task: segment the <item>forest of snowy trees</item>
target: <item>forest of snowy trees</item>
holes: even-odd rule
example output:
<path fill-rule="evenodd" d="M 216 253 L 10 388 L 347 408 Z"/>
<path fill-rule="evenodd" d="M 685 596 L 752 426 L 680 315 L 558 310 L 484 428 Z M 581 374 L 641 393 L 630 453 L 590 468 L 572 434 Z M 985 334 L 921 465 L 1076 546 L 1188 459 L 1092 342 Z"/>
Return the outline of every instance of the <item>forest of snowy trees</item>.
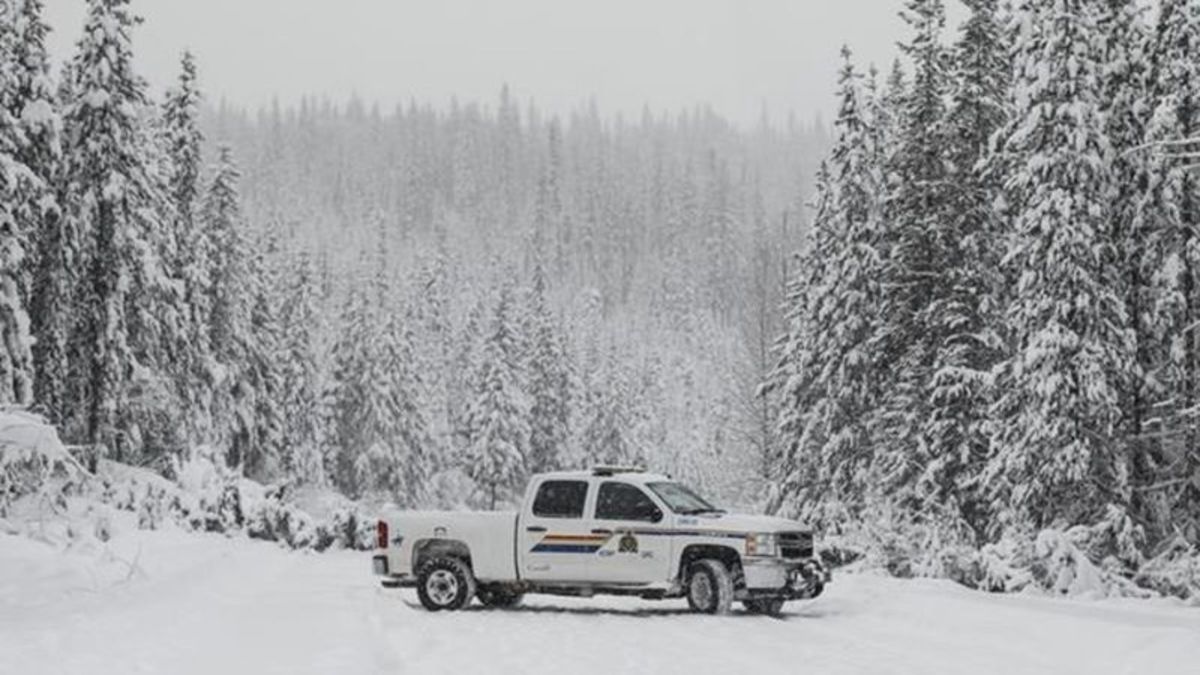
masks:
<path fill-rule="evenodd" d="M 1061 556 L 1082 552 L 1107 573 L 1125 579 L 1164 561 L 1195 560 L 1200 536 L 1200 242 L 1196 228 L 1200 186 L 1184 140 L 1200 136 L 1200 2 L 1165 0 L 1151 9 L 1134 0 L 963 0 L 969 16 L 951 36 L 942 0 L 907 0 L 910 35 L 888 75 L 858 67 L 846 49 L 833 128 L 786 119 L 738 128 L 705 108 L 630 118 L 602 115 L 594 103 L 561 118 L 502 89 L 493 103 L 379 105 L 311 99 L 252 112 L 203 98 L 199 64 L 184 54 L 176 83 L 158 101 L 134 70 L 130 0 L 88 0 L 87 23 L 70 60 L 51 64 L 40 0 L 0 0 L 0 403 L 42 414 L 71 445 L 166 474 L 197 447 L 214 448 L 235 473 L 268 484 L 305 485 L 407 507 L 499 508 L 513 503 L 530 472 L 600 463 L 638 463 L 672 474 L 729 503 L 809 519 L 850 556 L 873 550 L 894 573 L 948 576 L 988 588 L 1020 587 L 1017 569 L 1048 547 Z"/>
<path fill-rule="evenodd" d="M 948 43 L 941 0 L 908 0 L 904 15 L 912 31 L 900 63 L 883 83 L 856 68 L 848 51 L 841 75 L 834 147 L 818 173 L 815 218 L 788 293 L 789 329 L 772 389 L 782 397 L 780 479 L 772 507 L 810 518 L 831 530 L 871 529 L 904 571 L 959 575 L 952 551 L 980 549 L 1015 559 L 1048 540 L 1037 533 L 1067 531 L 1070 543 L 1115 575 L 1132 575 L 1151 556 L 1194 550 L 1200 538 L 1200 450 L 1197 446 L 1198 386 L 1197 173 L 1179 143 L 1197 136 L 1200 111 L 1200 2 L 1163 0 L 1153 13 L 1134 0 L 1026 0 L 1003 12 L 996 0 L 973 0 L 956 42 Z"/>
<path fill-rule="evenodd" d="M 819 125 L 762 123 L 745 133 L 703 108 L 667 115 L 645 111 L 638 121 L 603 118 L 593 104 L 562 120 L 501 90 L 495 104 L 401 105 L 392 110 L 311 100 L 252 113 L 204 100 L 196 60 L 184 55 L 176 82 L 158 102 L 133 67 L 135 19 L 126 0 L 91 0 L 83 36 L 67 64 L 49 63 L 39 0 L 7 0 L 3 5 L 6 193 L 13 196 L 5 249 L 11 252 L 5 402 L 27 406 L 57 425 L 64 439 L 119 461 L 171 473 L 174 459 L 199 446 L 218 448 L 232 468 L 257 481 L 331 487 L 353 498 L 385 498 L 404 506 L 501 506 L 512 502 L 530 472 L 604 462 L 646 463 L 747 504 L 760 504 L 775 442 L 774 410 L 758 389 L 773 367 L 789 258 L 802 233 L 805 195 L 828 141 Z"/>

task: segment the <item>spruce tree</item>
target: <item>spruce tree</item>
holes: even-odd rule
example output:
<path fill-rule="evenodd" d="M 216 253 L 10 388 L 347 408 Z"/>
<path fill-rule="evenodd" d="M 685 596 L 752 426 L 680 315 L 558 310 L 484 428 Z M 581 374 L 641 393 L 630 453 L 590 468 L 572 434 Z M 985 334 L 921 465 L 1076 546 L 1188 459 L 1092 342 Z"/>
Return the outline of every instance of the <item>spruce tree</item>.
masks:
<path fill-rule="evenodd" d="M 1194 227 L 1200 214 L 1200 186 L 1188 160 L 1174 157 L 1179 142 L 1200 137 L 1200 15 L 1200 7 L 1184 0 L 1163 0 L 1153 38 L 1148 100 L 1152 110 L 1145 137 L 1152 149 L 1143 156 L 1145 176 L 1135 222 L 1136 229 L 1148 242 L 1145 267 L 1155 300 L 1146 322 L 1156 350 L 1150 356 L 1149 381 L 1158 383 L 1149 402 L 1159 415 L 1159 426 L 1148 429 L 1162 439 L 1159 457 L 1138 452 L 1137 474 L 1152 473 L 1154 479 L 1179 488 L 1156 488 L 1139 496 L 1141 507 L 1154 510 L 1155 533 L 1165 537 L 1181 531 L 1192 543 L 1200 541 L 1200 519 L 1195 515 L 1200 493 L 1195 484 L 1200 474 L 1200 437 L 1195 412 L 1200 402 L 1200 339 L 1193 328 L 1200 317 L 1200 240 Z"/>
<path fill-rule="evenodd" d="M 22 131 L 13 109 L 19 97 L 19 80 L 16 59 L 19 40 L 10 3 L 0 4 L 0 405 L 26 405 L 31 401 L 33 384 L 32 341 L 27 310 L 26 258 L 30 253 L 30 223 L 21 216 L 22 207 L 28 208 L 29 192 L 37 190 L 40 180 L 21 159 Z"/>
<path fill-rule="evenodd" d="M 474 397 L 467 412 L 466 424 L 468 443 L 465 460 L 467 474 L 475 481 L 489 509 L 513 498 L 524 479 L 529 440 L 528 401 L 519 386 L 521 375 L 518 368 L 520 351 L 515 326 L 513 291 L 506 281 L 501 289 L 484 342 L 474 381 Z"/>
<path fill-rule="evenodd" d="M 144 424 L 155 416 L 153 391 L 158 385 L 154 360 L 161 343 L 160 322 L 168 320 L 156 312 L 162 278 L 158 242 L 151 238 L 158 232 L 162 201 L 151 167 L 147 140 L 141 117 L 147 106 L 145 82 L 133 72 L 131 32 L 138 21 L 129 9 L 129 0 L 89 0 L 86 26 L 69 71 L 74 80 L 66 86 L 72 98 L 64 101 L 66 177 L 71 204 L 70 225 L 83 233 L 87 257 L 78 264 L 83 271 L 78 299 L 81 338 L 71 374 L 81 389 L 72 404 L 68 437 L 107 447 L 117 459 L 131 459 L 142 449 Z"/>
<path fill-rule="evenodd" d="M 879 337 L 874 319 L 882 309 L 881 273 L 884 267 L 881 172 L 875 162 L 874 133 L 864 115 L 858 74 L 851 63 L 849 50 L 844 48 L 839 87 L 839 114 L 836 122 L 837 138 L 828 163 L 828 176 L 822 178 L 816 215 L 798 273 L 803 275 L 802 287 L 793 286 L 789 310 L 791 333 L 782 356 L 782 369 L 788 374 L 781 405 L 781 432 L 787 445 L 786 455 L 795 458 L 784 477 L 779 502 L 787 513 L 809 513 L 820 520 L 832 510 L 859 509 L 870 478 L 872 451 L 870 433 L 874 414 L 881 397 Z M 795 467 L 813 467 L 805 472 Z"/>
<path fill-rule="evenodd" d="M 877 458 L 884 490 L 913 496 L 919 477 L 933 459 L 928 433 L 933 415 L 929 393 L 939 343 L 947 329 L 943 315 L 945 298 L 949 295 L 948 271 L 957 261 L 950 248 L 955 237 L 948 227 L 948 190 L 945 100 L 949 89 L 948 54 L 940 39 L 946 18 L 942 0 L 910 0 L 903 15 L 915 34 L 910 42 L 900 46 L 913 62 L 913 79 L 898 115 L 896 149 L 888 164 L 894 175 L 887 208 L 887 254 L 884 285 L 886 290 L 880 350 L 891 365 L 879 433 L 889 441 L 878 445 Z"/>
<path fill-rule="evenodd" d="M 261 480 L 275 477 L 286 471 L 288 479 L 297 477 L 299 468 L 311 465 L 293 461 L 297 457 L 285 451 L 286 393 L 282 359 L 283 334 L 280 322 L 278 278 L 269 263 L 269 257 L 277 253 L 273 235 L 269 232 L 256 240 L 247 259 L 245 297 L 248 304 L 246 332 L 239 337 L 241 360 L 233 401 L 235 408 L 233 418 L 235 424 L 231 448 L 233 456 L 240 459 L 247 475 Z"/>
<path fill-rule="evenodd" d="M 161 139 L 166 156 L 167 190 L 174 214 L 164 264 L 180 287 L 172 292 L 172 301 L 177 307 L 179 340 L 172 347 L 172 358 L 168 368 L 181 398 L 193 441 L 212 442 L 226 440 L 212 423 L 215 390 L 228 384 L 213 381 L 218 372 L 212 366 L 214 347 L 211 342 L 209 322 L 212 309 L 210 294 L 213 258 L 212 243 L 205 231 L 213 218 L 225 218 L 225 213 L 207 214 L 202 225 L 199 211 L 202 207 L 201 178 L 203 135 L 198 127 L 201 98 L 197 83 L 197 70 L 193 56 L 186 52 L 182 57 L 180 74 L 176 85 L 168 91 L 162 112 Z M 227 197 L 217 192 L 223 187 L 215 182 L 206 197 L 210 202 Z M 227 211 L 228 207 L 222 202 L 216 208 Z"/>
<path fill-rule="evenodd" d="M 241 412 L 249 410 L 254 395 L 247 362 L 257 337 L 251 333 L 252 290 L 239 196 L 240 172 L 228 147 L 222 146 L 218 152 L 218 160 L 191 238 L 201 250 L 192 264 L 204 269 L 201 274 L 189 277 L 185 284 L 205 282 L 187 292 L 194 323 L 193 357 L 204 357 L 195 363 L 200 369 L 196 374 L 210 393 L 202 401 L 207 402 L 213 439 L 229 449 L 228 458 L 231 466 L 239 466 L 251 474 L 261 472 L 263 465 L 256 457 L 246 457 L 246 421 Z"/>
<path fill-rule="evenodd" d="M 320 485 L 327 481 L 322 424 L 325 407 L 322 395 L 318 333 L 320 323 L 315 270 L 309 252 L 301 250 L 288 270 L 280 317 L 280 395 L 283 429 L 284 465 L 288 473 L 301 482 Z"/>
<path fill-rule="evenodd" d="M 1110 148 L 1113 178 L 1110 199 L 1111 234 L 1120 268 L 1117 290 L 1123 297 L 1133 339 L 1133 352 L 1120 388 L 1120 405 L 1123 415 L 1119 431 L 1121 441 L 1127 445 L 1130 480 L 1136 485 L 1147 485 L 1152 479 L 1153 456 L 1158 455 L 1155 438 L 1144 433 L 1145 421 L 1153 416 L 1150 406 L 1156 384 L 1152 376 L 1156 351 L 1151 330 L 1153 291 L 1150 281 L 1153 271 L 1147 268 L 1150 234 L 1141 230 L 1137 210 L 1144 173 L 1145 153 L 1137 151 L 1145 137 L 1149 114 L 1147 85 L 1149 76 L 1149 32 L 1144 19 L 1145 10 L 1134 0 L 1107 0 L 1100 9 L 1099 28 L 1105 39 L 1102 75 L 1102 106 Z M 1138 492 L 1130 491 L 1135 510 L 1143 511 Z"/>
<path fill-rule="evenodd" d="M 32 178 L 13 202 L 21 231 L 25 232 L 31 248 L 27 253 L 24 277 L 28 286 L 28 303 L 33 339 L 33 397 L 39 411 L 53 423 L 60 423 L 65 411 L 68 374 L 67 352 L 72 319 L 71 294 L 78 278 L 74 263 L 81 254 L 77 231 L 66 226 L 61 203 L 62 175 L 62 122 L 50 77 L 50 64 L 45 42 L 50 28 L 43 22 L 43 0 L 21 0 L 14 22 L 15 40 L 12 63 L 15 94 L 9 102 L 9 112 L 19 125 L 17 160 L 30 170 Z"/>
<path fill-rule="evenodd" d="M 1044 526 L 1059 518 L 1080 523 L 1096 516 L 1110 498 L 1118 500 L 1128 487 L 1121 452 L 1112 439 L 1119 417 L 1121 375 L 1130 367 L 1131 340 L 1123 299 L 1117 294 L 1116 261 L 1108 205 L 1112 176 L 1101 108 L 1101 59 L 1096 3 L 1079 0 L 1027 0 L 1016 44 L 1014 115 L 1002 131 L 1001 152 L 1008 168 L 1003 189 L 1013 232 L 1005 259 L 1018 283 L 1005 317 L 1012 331 L 1013 352 L 1003 368 L 995 449 L 984 477 L 995 507 L 1009 525 Z"/>
<path fill-rule="evenodd" d="M 1001 190 L 984 162 L 992 136 L 1005 122 L 1005 101 L 1008 91 L 1008 69 L 996 0 L 972 0 L 967 3 L 970 14 L 962 26 L 954 52 L 951 99 L 945 125 L 948 167 L 945 224 L 949 234 L 944 243 L 948 257 L 943 263 L 944 293 L 930 308 L 939 325 L 928 399 L 932 411 L 927 427 L 930 461 L 923 471 L 921 491 L 926 500 L 949 509 L 953 520 L 971 525 L 977 538 L 983 534 L 988 516 L 974 486 L 988 452 L 988 409 L 993 394 L 991 370 L 1002 356 L 1003 337 L 998 331 L 1005 300 L 997 244 L 1004 239 L 992 207 Z"/>
<path fill-rule="evenodd" d="M 531 335 L 528 344 L 530 352 L 526 360 L 529 380 L 529 393 L 531 402 L 529 451 L 527 465 L 530 472 L 535 473 L 556 470 L 562 467 L 570 432 L 570 411 L 571 397 L 569 368 L 558 323 L 547 304 L 547 283 L 545 270 L 540 255 L 535 254 L 534 275 L 529 299 Z"/>
<path fill-rule="evenodd" d="M 330 421 L 328 439 L 333 455 L 329 462 L 329 474 L 335 485 L 345 493 L 354 497 L 360 496 L 371 477 L 359 467 L 368 452 L 390 455 L 390 445 L 382 435 L 389 422 L 390 413 L 376 377 L 379 350 L 376 306 L 360 283 L 354 284 L 341 315 L 339 335 L 332 349 L 333 364 L 328 388 L 324 396 L 329 402 Z M 375 464 L 381 464 L 387 457 L 381 457 Z"/>
<path fill-rule="evenodd" d="M 385 414 L 377 438 L 358 459 L 359 483 L 368 489 L 387 494 L 399 505 L 411 508 L 423 504 L 428 496 L 428 480 L 433 470 L 433 458 L 430 454 L 431 443 L 421 398 L 422 384 L 413 356 L 412 334 L 398 312 L 392 312 L 380 330 L 374 377 L 377 394 L 382 397 L 382 409 Z"/>

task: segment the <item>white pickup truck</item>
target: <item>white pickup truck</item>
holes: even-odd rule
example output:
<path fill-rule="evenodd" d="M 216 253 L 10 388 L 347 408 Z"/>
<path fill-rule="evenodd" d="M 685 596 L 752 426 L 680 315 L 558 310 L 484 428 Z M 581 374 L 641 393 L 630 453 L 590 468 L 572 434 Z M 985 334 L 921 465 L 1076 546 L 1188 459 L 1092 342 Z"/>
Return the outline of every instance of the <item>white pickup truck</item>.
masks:
<path fill-rule="evenodd" d="M 477 596 L 485 606 L 502 607 L 515 605 L 526 592 L 590 597 L 595 594 L 633 595 L 651 599 L 686 598 L 693 611 L 716 614 L 728 612 L 735 599 L 753 613 L 778 614 L 785 601 L 817 597 L 831 577 L 814 554 L 813 534 L 798 522 L 772 517 L 727 514 L 670 477 L 629 469 L 601 467 L 589 471 L 550 473 L 533 477 L 520 513 L 402 512 L 385 516 L 377 524 L 377 550 L 373 560 L 374 571 L 387 587 L 416 587 L 422 605 L 431 611 L 463 609 Z"/>

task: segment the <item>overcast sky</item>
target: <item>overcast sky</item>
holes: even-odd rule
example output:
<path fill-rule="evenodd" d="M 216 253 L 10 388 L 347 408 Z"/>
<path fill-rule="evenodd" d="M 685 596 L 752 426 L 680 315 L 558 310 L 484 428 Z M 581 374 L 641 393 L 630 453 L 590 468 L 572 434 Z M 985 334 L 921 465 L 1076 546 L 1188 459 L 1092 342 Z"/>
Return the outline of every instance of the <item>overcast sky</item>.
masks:
<path fill-rule="evenodd" d="M 895 41 L 904 36 L 899 0 L 134 0 L 133 5 L 146 22 L 134 33 L 140 71 L 159 89 L 176 73 L 180 51 L 191 48 L 198 56 L 208 98 L 257 107 L 277 96 L 285 103 L 306 94 L 325 94 L 339 100 L 353 94 L 389 105 L 410 97 L 442 104 L 455 94 L 462 100 L 493 101 L 505 81 L 522 100 L 532 98 L 551 111 L 567 111 L 594 94 L 602 109 L 638 112 L 644 103 L 658 110 L 709 101 L 718 112 L 742 123 L 755 121 L 764 103 L 776 120 L 792 109 L 803 116 L 832 110 L 832 91 L 841 43 L 849 43 L 864 64 L 875 60 L 884 71 L 896 54 Z M 85 0 L 47 0 L 48 19 L 56 30 L 50 44 L 60 59 L 70 53 L 83 23 Z"/>

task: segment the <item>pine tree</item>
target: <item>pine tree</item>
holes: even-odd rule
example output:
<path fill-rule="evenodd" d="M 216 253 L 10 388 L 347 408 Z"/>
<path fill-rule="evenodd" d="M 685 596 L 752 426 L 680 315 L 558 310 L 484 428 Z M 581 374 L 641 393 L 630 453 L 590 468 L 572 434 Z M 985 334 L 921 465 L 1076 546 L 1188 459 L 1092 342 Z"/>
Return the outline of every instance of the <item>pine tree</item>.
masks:
<path fill-rule="evenodd" d="M 28 208 L 29 193 L 37 189 L 40 180 L 21 159 L 22 130 L 13 109 L 20 96 L 20 83 L 16 60 L 19 41 L 10 3 L 0 4 L 0 405 L 26 405 L 32 400 L 33 370 L 31 349 L 32 341 L 27 310 L 26 258 L 31 250 L 29 222 L 21 217 L 22 207 Z"/>
<path fill-rule="evenodd" d="M 570 433 L 570 414 L 571 396 L 569 367 L 558 325 L 547 304 L 547 283 L 545 270 L 539 254 L 535 253 L 534 275 L 529 301 L 530 311 L 530 326 L 529 355 L 526 361 L 529 374 L 529 392 L 531 401 L 529 449 L 527 467 L 531 474 L 561 469 Z"/>
<path fill-rule="evenodd" d="M 260 475 L 264 464 L 254 456 L 246 457 L 247 427 L 243 412 L 250 409 L 254 388 L 246 371 L 249 352 L 255 349 L 255 336 L 250 332 L 252 311 L 250 271 L 247 260 L 239 193 L 240 173 L 228 147 L 222 146 L 218 153 L 218 161 L 191 238 L 202 251 L 190 265 L 195 265 L 200 274 L 187 274 L 185 284 L 204 282 L 188 291 L 188 306 L 194 322 L 194 356 L 203 358 L 196 363 L 199 377 L 211 392 L 207 398 L 213 438 L 229 449 L 227 458 L 231 466 L 239 466 L 249 473 Z"/>
<path fill-rule="evenodd" d="M 929 431 L 935 411 L 930 401 L 929 390 L 939 344 L 947 330 L 943 313 L 945 300 L 949 294 L 948 267 L 957 262 L 950 249 L 954 238 L 946 226 L 948 189 L 945 99 L 949 89 L 948 54 L 940 39 L 946 16 L 942 0 L 910 0 L 903 15 L 915 34 L 911 42 L 900 46 L 913 62 L 913 77 L 898 118 L 896 151 L 887 164 L 894 174 L 892 191 L 888 198 L 887 255 L 884 284 L 886 291 L 880 349 L 892 365 L 880 422 L 886 443 L 880 443 L 877 459 L 884 490 L 918 498 L 919 475 L 933 460 Z"/>
<path fill-rule="evenodd" d="M 324 397 L 329 401 L 330 431 L 328 439 L 332 454 L 326 469 L 334 484 L 346 494 L 356 497 L 361 495 L 365 486 L 364 479 L 371 480 L 359 466 L 369 451 L 376 454 L 390 453 L 389 443 L 381 436 L 389 423 L 390 412 L 375 376 L 379 354 L 376 307 L 360 284 L 354 284 L 341 316 L 339 336 L 332 349 L 333 363 L 330 381 Z"/>
<path fill-rule="evenodd" d="M 70 69 L 73 79 L 67 88 L 73 98 L 64 101 L 65 152 L 72 225 L 84 233 L 86 257 L 80 266 L 84 271 L 79 295 L 80 337 L 72 377 L 81 383 L 81 391 L 72 406 L 74 417 L 69 435 L 107 447 L 117 459 L 131 459 L 143 444 L 143 424 L 155 415 L 155 352 L 161 344 L 159 327 L 164 318 L 156 313 L 161 273 L 158 242 L 153 240 L 162 203 L 153 175 L 140 115 L 147 108 L 146 85 L 133 71 L 130 32 L 138 20 L 130 13 L 128 0 L 88 0 L 88 20 Z"/>
<path fill-rule="evenodd" d="M 198 238 L 212 254 L 209 260 L 210 271 L 205 275 L 207 283 L 197 294 L 205 297 L 198 305 L 209 309 L 209 315 L 200 317 L 214 355 L 224 363 L 237 360 L 237 340 L 243 321 L 243 299 L 240 295 L 239 281 L 246 275 L 243 262 L 244 240 L 241 233 L 242 224 L 239 190 L 241 175 L 228 146 L 222 146 L 219 150 L 217 166 L 204 203 L 202 236 Z"/>
<path fill-rule="evenodd" d="M 231 446 L 232 455 L 241 461 L 247 475 L 260 479 L 272 478 L 284 471 L 290 479 L 297 476 L 293 471 L 303 467 L 312 467 L 314 463 L 294 462 L 297 457 L 285 452 L 285 380 L 281 361 L 283 340 L 278 307 L 277 278 L 268 264 L 268 257 L 277 253 L 273 235 L 269 233 L 254 243 L 251 255 L 247 257 L 245 297 L 248 303 L 246 332 L 239 337 L 241 359 L 233 398 L 235 426 Z"/>
<path fill-rule="evenodd" d="M 359 483 L 368 488 L 389 494 L 398 505 L 415 508 L 426 501 L 428 488 L 427 483 L 433 469 L 433 459 L 428 452 L 431 444 L 420 394 L 422 386 L 413 356 L 412 335 L 397 312 L 393 312 L 382 328 L 376 362 L 377 391 L 381 397 L 386 418 L 377 439 L 358 460 Z"/>
<path fill-rule="evenodd" d="M 518 369 L 519 347 L 515 332 L 514 301 L 511 287 L 506 283 L 501 289 L 484 344 L 475 379 L 475 394 L 467 414 L 466 425 L 468 436 L 466 471 L 482 491 L 489 510 L 514 497 L 524 478 L 529 439 L 528 404 L 525 394 L 519 387 L 521 375 Z"/>
<path fill-rule="evenodd" d="M 1185 160 L 1173 159 L 1170 145 L 1149 152 L 1144 159 L 1145 180 L 1134 227 L 1148 242 L 1145 267 L 1155 300 L 1145 324 L 1157 349 L 1150 356 L 1149 380 L 1158 383 L 1148 404 L 1160 413 L 1160 427 L 1149 429 L 1162 437 L 1161 457 L 1138 453 L 1134 471 L 1143 476 L 1148 472 L 1169 485 L 1177 481 L 1179 488 L 1158 488 L 1142 497 L 1157 502 L 1140 504 L 1154 511 L 1152 520 L 1162 537 L 1181 532 L 1193 543 L 1200 541 L 1200 518 L 1195 517 L 1200 491 L 1195 485 L 1200 468 L 1197 449 L 1200 443 L 1196 412 L 1200 403 L 1200 338 L 1193 329 L 1200 314 L 1200 240 L 1194 227 L 1200 212 L 1200 184 Z M 1153 38 L 1149 96 L 1152 114 L 1145 134 L 1149 144 L 1171 144 L 1200 136 L 1200 17 L 1200 7 L 1183 0 L 1163 0 Z"/>
<path fill-rule="evenodd" d="M 20 227 L 31 244 L 24 275 L 28 284 L 28 303 L 33 338 L 34 398 L 39 409 L 53 424 L 62 421 L 66 403 L 68 370 L 67 353 L 71 320 L 71 292 L 78 279 L 73 262 L 81 255 L 77 232 L 66 226 L 61 205 L 62 124 L 50 77 L 50 64 L 45 43 L 49 28 L 42 19 L 43 5 L 41 0 L 21 0 L 14 24 L 16 41 L 12 61 L 15 94 L 10 101 L 9 111 L 20 127 L 16 157 L 37 179 L 24 185 L 24 193 L 13 201 Z"/>
<path fill-rule="evenodd" d="M 438 469 L 443 461 L 449 461 L 455 444 L 454 434 L 463 402 L 457 385 L 464 378 L 454 367 L 454 336 L 448 315 L 451 309 L 448 288 L 451 282 L 446 257 L 440 252 L 422 273 L 415 303 L 415 319 L 413 357 L 427 401 L 424 412 L 430 437 L 435 449 L 430 455 L 433 468 Z"/>
<path fill-rule="evenodd" d="M 1151 269 L 1146 269 L 1148 233 L 1140 231 L 1137 209 L 1144 172 L 1144 154 L 1136 150 L 1145 137 L 1149 114 L 1147 98 L 1149 32 L 1143 17 L 1146 11 L 1134 0 L 1108 0 L 1100 9 L 1099 28 L 1105 39 L 1102 75 L 1102 106 L 1110 148 L 1113 178 L 1110 207 L 1111 231 L 1121 272 L 1117 289 L 1123 298 L 1134 344 L 1134 352 L 1120 388 L 1120 405 L 1123 415 L 1120 431 L 1122 442 L 1127 444 L 1132 483 L 1143 485 L 1149 484 L 1155 441 L 1143 434 L 1145 421 L 1153 415 L 1149 406 L 1155 382 L 1149 375 L 1153 369 L 1153 338 L 1149 329 L 1152 303 Z M 1137 492 L 1130 492 L 1134 502 L 1140 500 Z"/>
<path fill-rule="evenodd" d="M 212 226 L 211 217 L 224 218 L 227 214 L 207 214 L 210 222 L 200 223 L 202 148 L 204 138 L 199 128 L 200 93 L 197 86 L 197 70 L 193 56 L 187 52 L 182 57 L 180 74 L 176 86 L 169 90 L 163 107 L 161 139 L 167 159 L 167 190 L 175 212 L 164 264 L 181 287 L 170 296 L 180 320 L 178 331 L 180 340 L 171 347 L 172 356 L 169 368 L 184 406 L 184 413 L 194 441 L 210 441 L 225 440 L 213 427 L 214 391 L 222 385 L 213 381 L 214 371 L 212 364 L 214 347 L 211 342 L 209 322 L 212 309 L 210 296 L 212 243 L 203 228 Z M 215 182 L 206 198 L 211 202 L 227 196 L 218 193 L 221 186 Z M 219 203 L 216 208 L 227 209 L 226 203 Z"/>
<path fill-rule="evenodd" d="M 585 418 L 582 425 L 580 442 L 583 459 L 588 466 L 625 466 L 644 465 L 645 458 L 633 438 L 634 421 L 631 409 L 632 393 L 611 352 L 588 383 L 584 406 Z"/>
<path fill-rule="evenodd" d="M 1128 487 L 1120 450 L 1111 439 L 1119 417 L 1120 377 L 1130 366 L 1131 342 L 1123 300 L 1117 293 L 1115 257 L 1108 207 L 1111 178 L 1101 105 L 1100 52 L 1096 4 L 1082 0 L 1029 0 L 1021 6 L 1026 15 L 1016 41 L 1014 116 L 1003 129 L 1000 150 L 1009 169 L 1003 186 L 1013 235 L 1005 258 L 1018 282 L 1006 318 L 1013 334 L 1014 350 L 1001 375 L 1003 394 L 996 406 L 1000 421 L 985 480 L 996 508 L 1009 524 L 1041 526 L 1060 518 L 1079 523 L 1095 517 L 1110 496 L 1118 500 Z"/>
<path fill-rule="evenodd" d="M 804 280 L 793 283 L 789 301 L 790 332 L 782 357 L 781 371 L 786 374 L 781 407 L 781 433 L 787 448 L 777 501 L 786 513 L 809 513 L 819 520 L 832 509 L 860 508 L 871 468 L 870 426 L 881 395 L 877 328 L 873 321 L 882 307 L 881 273 L 883 269 L 882 176 L 875 162 L 874 133 L 865 118 L 857 73 L 851 63 L 849 49 L 843 49 L 844 64 L 839 81 L 839 114 L 836 123 L 837 139 L 818 186 L 817 209 L 799 271 Z"/>
<path fill-rule="evenodd" d="M 978 538 L 986 527 L 987 515 L 974 488 L 988 449 L 987 414 L 993 390 L 991 370 L 1002 356 L 1003 341 L 998 328 L 1004 303 L 997 242 L 1003 237 L 992 208 L 1000 190 L 994 176 L 987 174 L 985 160 L 991 138 L 1005 122 L 1005 100 L 1008 90 L 1007 65 L 995 0 L 971 0 L 955 51 L 950 108 L 947 113 L 945 138 L 949 170 L 946 199 L 947 237 L 944 243 L 947 255 L 942 267 L 946 292 L 930 308 L 940 327 L 928 397 L 932 412 L 928 424 L 930 462 L 923 470 L 921 491 L 927 500 L 950 509 L 952 519 L 970 524 Z"/>
<path fill-rule="evenodd" d="M 324 485 L 328 475 L 325 467 L 322 425 L 324 406 L 321 389 L 317 331 L 320 324 L 317 303 L 317 288 L 314 268 L 309 252 L 301 250 L 289 272 L 280 317 L 280 399 L 283 424 L 284 465 L 288 474 L 305 483 Z"/>

